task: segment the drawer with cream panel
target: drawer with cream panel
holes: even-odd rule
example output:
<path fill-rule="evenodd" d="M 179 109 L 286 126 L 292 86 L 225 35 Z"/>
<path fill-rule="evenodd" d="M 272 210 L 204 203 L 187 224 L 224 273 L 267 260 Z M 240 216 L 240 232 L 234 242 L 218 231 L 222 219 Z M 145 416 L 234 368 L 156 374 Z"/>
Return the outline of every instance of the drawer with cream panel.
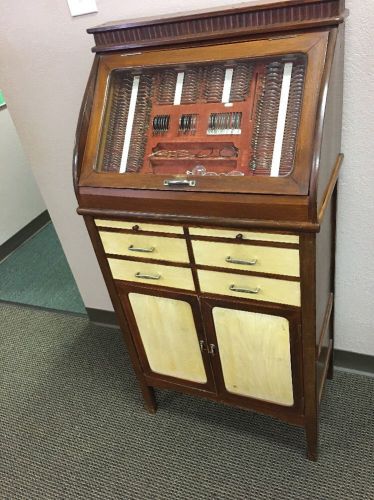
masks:
<path fill-rule="evenodd" d="M 196 237 L 205 237 L 221 239 L 230 239 L 242 241 L 245 240 L 262 241 L 278 243 L 299 244 L 299 235 L 287 234 L 259 232 L 243 231 L 236 229 L 216 229 L 197 227 L 189 227 L 189 233 L 193 239 Z"/>
<path fill-rule="evenodd" d="M 132 257 L 139 257 L 151 259 L 183 263 L 189 263 L 189 257 L 186 242 L 184 238 L 175 238 L 163 236 L 153 236 L 146 234 L 114 232 L 112 231 L 99 230 L 99 234 L 106 254 L 118 255 Z"/>
<path fill-rule="evenodd" d="M 290 248 L 282 248 L 267 246 L 233 243 L 226 243 L 198 240 L 193 240 L 192 243 L 196 265 L 210 266 L 222 268 L 229 268 L 239 270 L 273 274 L 296 277 L 300 276 L 299 250 Z"/>
<path fill-rule="evenodd" d="M 222 295 L 283 304 L 300 307 L 300 283 L 297 281 L 292 281 L 281 279 L 277 279 L 222 272 L 203 270 L 198 270 L 198 276 L 201 292 L 217 295 Z"/>
<path fill-rule="evenodd" d="M 115 280 L 127 281 L 137 283 L 141 283 L 154 286 L 161 286 L 195 291 L 195 288 L 192 273 L 190 268 L 173 266 L 158 264 L 157 262 L 151 263 L 147 263 L 136 261 L 129 261 L 121 259 L 112 258 L 108 258 L 109 267 Z"/>
<path fill-rule="evenodd" d="M 142 223 L 142 222 L 110 220 L 100 219 L 95 219 L 95 223 L 98 228 L 110 228 L 117 229 L 130 230 L 136 232 L 148 232 L 165 233 L 183 235 L 184 231 L 182 226 L 178 226 L 159 224 Z"/>

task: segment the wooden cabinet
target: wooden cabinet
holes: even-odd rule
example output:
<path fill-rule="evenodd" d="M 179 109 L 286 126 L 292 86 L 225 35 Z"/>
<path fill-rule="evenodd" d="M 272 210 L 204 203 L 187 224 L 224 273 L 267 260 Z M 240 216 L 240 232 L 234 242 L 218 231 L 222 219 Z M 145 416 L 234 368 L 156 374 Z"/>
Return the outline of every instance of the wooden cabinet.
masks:
<path fill-rule="evenodd" d="M 273 416 L 305 429 L 309 458 L 316 461 L 320 401 L 326 379 L 333 376 L 333 324 L 336 184 L 343 158 L 340 148 L 344 20 L 347 14 L 343 0 L 281 0 L 272 2 L 260 0 L 222 11 L 104 25 L 88 30 L 95 38 L 95 58 L 79 116 L 73 166 L 74 184 L 79 206 L 78 213 L 83 215 L 126 342 L 147 409 L 156 412 L 155 388 L 173 389 Z"/>

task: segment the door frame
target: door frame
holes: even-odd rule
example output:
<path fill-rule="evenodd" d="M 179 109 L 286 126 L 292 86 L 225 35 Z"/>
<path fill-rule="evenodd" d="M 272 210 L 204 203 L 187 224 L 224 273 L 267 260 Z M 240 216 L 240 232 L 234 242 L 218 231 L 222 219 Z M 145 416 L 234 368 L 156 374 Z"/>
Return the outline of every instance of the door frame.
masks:
<path fill-rule="evenodd" d="M 172 290 L 168 291 L 149 286 L 116 281 L 116 285 L 128 322 L 130 330 L 145 376 L 149 379 L 165 381 L 177 385 L 205 391 L 205 392 L 216 393 L 216 387 L 210 357 L 206 349 L 200 350 L 207 379 L 207 382 L 204 384 L 154 372 L 150 367 L 130 301 L 128 297 L 129 293 L 135 293 L 143 295 L 147 295 L 175 300 L 179 300 L 190 304 L 196 330 L 198 342 L 203 341 L 205 346 L 208 344 L 203 325 L 198 298 L 195 294 L 186 292 Z"/>
<path fill-rule="evenodd" d="M 218 395 L 223 400 L 231 404 L 252 408 L 261 412 L 268 413 L 270 409 L 272 414 L 283 416 L 290 414 L 297 414 L 301 415 L 304 413 L 303 390 L 302 351 L 301 326 L 301 315 L 300 308 L 275 305 L 242 299 L 217 298 L 203 297 L 201 300 L 201 306 L 208 342 L 214 344 L 217 349 L 217 354 L 211 358 Z M 218 344 L 212 311 L 214 307 L 245 311 L 270 315 L 286 318 L 289 322 L 289 329 L 291 364 L 292 380 L 294 400 L 293 406 L 286 406 L 228 392 L 225 386 Z"/>

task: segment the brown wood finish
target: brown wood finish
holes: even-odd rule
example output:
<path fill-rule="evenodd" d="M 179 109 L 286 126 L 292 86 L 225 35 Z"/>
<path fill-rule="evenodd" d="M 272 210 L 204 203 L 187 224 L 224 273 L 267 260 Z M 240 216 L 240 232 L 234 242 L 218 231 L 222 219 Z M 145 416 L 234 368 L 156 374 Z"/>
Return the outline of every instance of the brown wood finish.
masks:
<path fill-rule="evenodd" d="M 315 234 L 306 234 L 301 236 L 301 297 L 302 319 L 302 345 L 303 355 L 305 418 L 305 428 L 308 450 L 308 459 L 317 461 L 318 451 L 318 441 L 319 423 L 317 393 L 316 354 L 316 261 Z"/>
<path fill-rule="evenodd" d="M 326 380 L 333 376 L 335 241 L 337 183 L 343 159 L 340 147 L 344 37 L 344 20 L 347 14 L 344 0 L 260 0 L 255 4 L 242 4 L 223 9 L 155 19 L 142 19 L 101 26 L 87 31 L 95 35 L 96 55 L 83 101 L 78 124 L 73 164 L 74 184 L 79 205 L 78 213 L 83 216 L 117 316 L 148 411 L 155 413 L 156 405 L 153 388 L 170 389 L 272 416 L 305 429 L 309 460 L 316 460 L 318 452 L 319 410 Z M 242 57 L 268 57 L 287 53 L 303 53 L 308 55 L 306 85 L 302 98 L 302 112 L 295 145 L 295 167 L 292 174 L 283 178 L 252 176 L 228 179 L 198 178 L 197 188 L 164 188 L 163 180 L 171 175 L 99 173 L 94 170 L 102 133 L 107 78 L 112 69 L 193 62 L 232 60 Z M 246 311 L 287 318 L 289 322 L 292 377 L 294 403 L 291 407 L 230 393 L 225 389 L 220 353 L 208 352 L 207 346 L 218 343 L 212 312 L 215 306 L 234 311 Z M 207 378 L 206 385 L 152 372 L 128 296 L 129 292 L 185 301 L 191 305 L 198 338 L 202 343 L 202 356 Z M 106 255 L 98 231 L 135 234 L 137 230 L 95 226 L 94 218 L 130 222 L 174 225 L 184 230 L 179 234 L 171 234 L 166 231 L 139 231 L 145 235 L 186 240 L 189 262 L 179 263 L 136 256 Z M 210 242 L 213 253 L 215 244 L 225 243 L 299 250 L 300 277 L 255 272 L 241 269 L 197 265 L 192 243 L 198 240 Z M 255 295 L 235 297 L 201 292 L 197 270 L 205 270 L 301 283 L 301 307 L 255 300 Z M 129 262 L 178 267 L 192 272 L 194 290 L 113 279 L 107 257 Z M 256 240 L 190 235 L 190 227 L 299 235 L 299 244 Z M 245 135 L 252 135 L 248 126 Z"/>
<path fill-rule="evenodd" d="M 344 0 L 304 0 L 274 1 L 268 2 L 266 0 L 261 2 L 235 5 L 218 11 L 208 10 L 171 17 L 145 18 L 137 20 L 120 22 L 113 25 L 102 25 L 87 31 L 94 34 L 96 45 L 93 49 L 94 52 L 103 52 L 134 49 L 135 48 L 186 43 L 197 41 L 222 39 L 247 35 L 270 33 L 324 26 L 336 25 L 344 21 L 347 14 L 344 8 Z"/>
<path fill-rule="evenodd" d="M 157 408 L 153 388 L 147 385 L 145 381 L 142 368 L 140 362 L 129 327 L 128 322 L 124 314 L 123 307 L 115 286 L 104 250 L 95 225 L 93 218 L 86 216 L 84 219 L 89 235 L 99 262 L 102 273 L 110 295 L 111 300 L 119 322 L 128 351 L 130 355 L 135 373 L 138 379 L 147 410 L 151 413 L 155 413 Z"/>
<path fill-rule="evenodd" d="M 74 145 L 72 169 L 73 169 L 73 182 L 76 196 L 79 197 L 78 184 L 82 165 L 83 157 L 87 136 L 92 107 L 97 74 L 99 61 L 99 57 L 95 56 L 83 98 L 78 120 L 76 132 L 76 140 Z"/>
<path fill-rule="evenodd" d="M 196 49 L 187 49 L 153 52 L 152 54 L 144 53 L 127 58 L 116 55 L 101 57 L 93 105 L 93 119 L 90 123 L 79 186 L 84 187 L 130 188 L 137 189 L 144 188 L 165 191 L 172 189 L 164 186 L 164 180 L 177 177 L 169 175 L 150 175 L 130 172 L 118 177 L 118 173 L 96 171 L 99 144 L 103 123 L 103 110 L 105 105 L 107 82 L 111 71 L 120 68 L 142 67 L 193 62 L 221 60 L 244 57 L 267 57 L 290 53 L 305 53 L 308 57 L 302 109 L 299 128 L 299 139 L 296 145 L 296 153 L 294 171 L 287 177 L 227 177 L 223 185 L 221 178 L 209 177 L 190 177 L 196 180 L 196 188 L 184 187 L 178 191 L 210 192 L 253 193 L 296 195 L 307 195 L 309 186 L 309 171 L 306 166 L 311 162 L 313 154 L 313 146 L 309 138 L 309 133 L 314 123 L 320 86 L 320 80 L 324 65 L 328 32 L 318 32 L 298 35 L 283 39 L 254 41 L 223 45 L 218 52 L 215 46 Z"/>
<path fill-rule="evenodd" d="M 284 409 L 276 405 L 270 405 L 257 400 L 246 401 L 243 399 L 232 400 L 228 401 L 226 397 L 217 393 L 213 393 L 182 385 L 178 381 L 172 382 L 166 380 L 162 380 L 153 376 L 145 375 L 146 382 L 151 386 L 156 388 L 167 389 L 184 393 L 200 397 L 241 409 L 252 411 L 271 416 L 279 420 L 287 422 L 294 425 L 304 427 L 304 416 L 295 412 L 285 412 Z"/>
<path fill-rule="evenodd" d="M 160 221 L 160 217 L 167 222 L 202 226 L 250 229 L 260 228 L 265 230 L 306 231 L 314 232 L 320 230 L 317 222 L 311 222 L 308 218 L 309 209 L 307 197 L 283 197 L 248 195 L 232 195 L 228 197 L 224 194 L 181 192 L 177 191 L 172 192 L 95 188 L 80 188 L 80 207 L 77 212 L 81 215 L 90 214 L 97 217 L 118 218 L 137 221 L 146 219 L 150 221 Z M 100 207 L 97 206 L 97 196 L 100 196 Z M 151 209 L 149 203 L 150 197 L 153 202 Z"/>

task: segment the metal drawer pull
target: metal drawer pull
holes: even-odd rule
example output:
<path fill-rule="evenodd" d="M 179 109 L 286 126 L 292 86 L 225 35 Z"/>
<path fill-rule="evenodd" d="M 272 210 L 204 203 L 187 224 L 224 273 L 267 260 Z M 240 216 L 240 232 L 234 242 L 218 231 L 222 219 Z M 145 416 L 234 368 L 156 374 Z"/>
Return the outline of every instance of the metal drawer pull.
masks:
<path fill-rule="evenodd" d="M 259 287 L 253 288 L 244 288 L 238 287 L 234 284 L 233 284 L 229 286 L 230 291 L 244 293 L 254 294 L 258 294 L 259 293 L 261 289 Z"/>
<path fill-rule="evenodd" d="M 252 266 L 256 264 L 257 263 L 257 259 L 248 260 L 243 260 L 232 258 L 231 256 L 227 256 L 225 260 L 226 262 L 234 264 L 246 265 L 250 265 Z"/>
<path fill-rule="evenodd" d="M 191 180 L 183 179 L 179 180 L 167 179 L 168 180 L 164 180 L 164 186 L 184 186 L 195 187 L 196 185 L 196 180 Z"/>
<path fill-rule="evenodd" d="M 155 275 L 150 274 L 146 274 L 139 272 L 138 271 L 135 275 L 136 278 L 147 279 L 154 280 L 158 280 L 162 277 L 161 276 L 160 274 L 153 274 Z"/>
<path fill-rule="evenodd" d="M 135 247 L 134 245 L 130 245 L 128 248 L 129 251 L 137 252 L 150 253 L 154 252 L 155 248 L 156 247 L 141 248 L 143 247 Z"/>

